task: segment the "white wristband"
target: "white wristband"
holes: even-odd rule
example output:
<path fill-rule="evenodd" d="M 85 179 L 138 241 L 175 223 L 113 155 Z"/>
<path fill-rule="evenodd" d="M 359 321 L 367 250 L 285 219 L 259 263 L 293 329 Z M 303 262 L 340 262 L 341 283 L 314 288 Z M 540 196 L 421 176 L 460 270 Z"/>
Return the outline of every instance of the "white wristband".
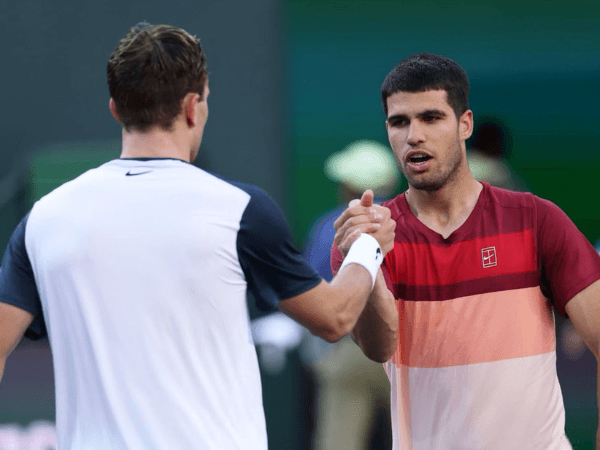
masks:
<path fill-rule="evenodd" d="M 383 254 L 378 242 L 373 236 L 363 233 L 362 233 L 360 237 L 352 244 L 340 268 L 340 271 L 346 266 L 350 264 L 359 264 L 368 270 L 372 278 L 372 289 L 375 283 L 377 272 L 383 260 Z"/>

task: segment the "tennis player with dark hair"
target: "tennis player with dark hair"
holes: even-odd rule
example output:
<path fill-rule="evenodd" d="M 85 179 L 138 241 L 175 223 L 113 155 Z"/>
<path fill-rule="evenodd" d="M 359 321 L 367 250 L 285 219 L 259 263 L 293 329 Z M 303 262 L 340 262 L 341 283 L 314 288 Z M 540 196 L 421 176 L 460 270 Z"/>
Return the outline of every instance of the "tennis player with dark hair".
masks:
<path fill-rule="evenodd" d="M 24 334 L 34 338 L 48 334 L 53 356 L 56 385 L 56 414 L 58 447 L 62 450 L 140 450 L 163 449 L 267 450 L 267 440 L 258 364 L 249 326 L 246 293 L 251 290 L 260 308 L 278 308 L 327 341 L 336 341 L 351 330 L 371 294 L 379 264 L 393 246 L 394 224 L 386 207 L 371 207 L 370 218 L 376 221 L 367 233 L 354 233 L 345 266 L 330 284 L 324 281 L 294 247 L 284 216 L 268 194 L 255 187 L 219 178 L 189 164 L 197 155 L 208 113 L 208 81 L 205 56 L 197 38 L 174 26 L 139 24 L 121 40 L 108 61 L 109 110 L 122 126 L 122 156 L 70 181 L 38 201 L 16 229 L 5 253 L 0 274 L 0 377 L 7 357 Z"/>
<path fill-rule="evenodd" d="M 397 224 L 394 248 L 386 256 L 376 283 L 386 285 L 396 299 L 378 297 L 384 286 L 377 286 L 351 334 L 367 356 L 383 363 L 392 387 L 392 421 L 395 450 L 505 449 L 560 450 L 572 448 L 565 434 L 565 413 L 560 386 L 557 380 L 553 307 L 561 315 L 567 314 L 580 335 L 598 359 L 600 348 L 600 257 L 563 211 L 551 202 L 528 193 L 516 193 L 474 180 L 467 163 L 465 142 L 473 131 L 473 114 L 468 105 L 469 82 L 463 68 L 446 57 L 422 53 L 405 59 L 389 73 L 381 89 L 389 141 L 409 185 L 406 191 L 383 205 L 389 207 Z M 337 230 L 332 256 L 334 268 L 338 268 L 348 248 L 348 237 L 368 226 L 370 202 L 354 200 L 334 224 Z"/>

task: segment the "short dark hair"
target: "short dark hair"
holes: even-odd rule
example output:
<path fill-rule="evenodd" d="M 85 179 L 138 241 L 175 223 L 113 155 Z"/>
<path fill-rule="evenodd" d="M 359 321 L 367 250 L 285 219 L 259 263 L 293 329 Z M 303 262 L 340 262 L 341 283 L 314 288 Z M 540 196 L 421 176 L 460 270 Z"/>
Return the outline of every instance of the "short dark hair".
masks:
<path fill-rule="evenodd" d="M 110 95 L 113 100 L 122 125 L 127 130 L 133 128 L 144 131 L 153 126 L 158 126 L 167 130 L 171 129 L 175 118 L 181 111 L 181 100 L 189 93 L 199 93 L 202 97 L 208 77 L 205 54 L 198 39 L 182 29 L 169 25 L 152 25 L 142 21 L 132 28 L 120 41 L 109 57 L 107 67 L 107 80 Z"/>
<path fill-rule="evenodd" d="M 446 57 L 429 53 L 421 53 L 410 56 L 399 63 L 386 77 L 382 85 L 381 90 L 383 109 L 386 117 L 388 113 L 387 99 L 396 92 L 421 92 L 429 90 L 445 90 L 447 94 L 447 102 L 453 109 L 458 118 L 469 108 L 469 83 L 467 75 L 463 68 L 456 62 Z"/>

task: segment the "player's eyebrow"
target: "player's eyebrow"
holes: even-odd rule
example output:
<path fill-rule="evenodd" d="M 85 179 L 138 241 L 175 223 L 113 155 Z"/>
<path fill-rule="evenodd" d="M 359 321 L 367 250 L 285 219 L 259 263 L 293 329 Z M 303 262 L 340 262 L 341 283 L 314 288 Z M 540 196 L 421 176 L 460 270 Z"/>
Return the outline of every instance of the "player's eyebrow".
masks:
<path fill-rule="evenodd" d="M 434 115 L 432 116 L 446 117 L 447 113 L 442 110 L 436 109 L 429 109 L 424 111 L 417 114 L 417 117 L 422 118 L 420 117 L 430 116 Z"/>
<path fill-rule="evenodd" d="M 386 121 L 389 122 L 401 120 L 408 120 L 408 116 L 404 114 L 394 114 L 396 115 L 392 115 L 386 118 Z"/>
<path fill-rule="evenodd" d="M 427 109 L 416 114 L 416 118 L 422 118 L 428 116 L 446 117 L 448 115 L 445 111 L 437 109 Z M 388 117 L 385 121 L 390 122 L 401 120 L 405 121 L 409 120 L 408 115 L 404 114 L 395 114 Z"/>

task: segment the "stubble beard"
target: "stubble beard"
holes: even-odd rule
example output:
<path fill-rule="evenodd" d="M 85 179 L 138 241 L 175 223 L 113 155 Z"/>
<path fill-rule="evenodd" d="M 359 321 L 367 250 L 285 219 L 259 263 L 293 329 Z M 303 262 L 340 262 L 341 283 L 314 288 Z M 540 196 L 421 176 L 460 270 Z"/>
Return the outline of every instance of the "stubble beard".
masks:
<path fill-rule="evenodd" d="M 403 171 L 408 183 L 412 188 L 428 192 L 432 192 L 437 191 L 455 180 L 459 173 L 459 170 L 463 162 L 463 158 L 461 146 L 459 141 L 456 142 L 455 150 L 445 165 L 439 170 L 433 173 L 419 176 L 414 176 L 403 169 Z"/>

